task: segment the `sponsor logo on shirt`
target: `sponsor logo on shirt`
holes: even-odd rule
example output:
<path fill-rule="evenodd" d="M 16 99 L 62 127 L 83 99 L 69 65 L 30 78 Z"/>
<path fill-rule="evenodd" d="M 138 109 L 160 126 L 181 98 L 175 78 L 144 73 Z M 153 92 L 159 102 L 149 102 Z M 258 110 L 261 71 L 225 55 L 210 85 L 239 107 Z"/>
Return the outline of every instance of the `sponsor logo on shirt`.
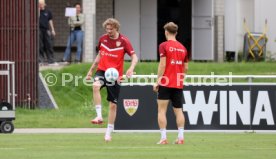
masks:
<path fill-rule="evenodd" d="M 172 65 L 182 65 L 183 62 L 179 60 L 176 60 L 172 59 L 171 62 Z"/>
<path fill-rule="evenodd" d="M 171 61 L 172 66 L 173 65 L 175 64 L 175 60 L 173 58 Z"/>
<path fill-rule="evenodd" d="M 103 56 L 107 56 L 111 57 L 118 58 L 118 55 L 113 54 L 103 51 L 101 51 L 101 55 Z"/>
<path fill-rule="evenodd" d="M 185 50 L 183 49 L 171 47 L 169 47 L 169 51 L 172 52 L 178 52 L 185 53 Z"/>

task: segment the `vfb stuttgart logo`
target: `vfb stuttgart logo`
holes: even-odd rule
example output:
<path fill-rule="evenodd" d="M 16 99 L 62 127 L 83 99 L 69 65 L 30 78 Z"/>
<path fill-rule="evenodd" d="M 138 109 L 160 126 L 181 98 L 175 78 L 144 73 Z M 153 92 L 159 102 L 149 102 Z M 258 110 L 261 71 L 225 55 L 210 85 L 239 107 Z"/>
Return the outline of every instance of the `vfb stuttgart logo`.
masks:
<path fill-rule="evenodd" d="M 139 100 L 137 99 L 125 99 L 123 100 L 125 111 L 131 116 L 133 116 L 136 112 L 138 108 L 139 104 Z"/>

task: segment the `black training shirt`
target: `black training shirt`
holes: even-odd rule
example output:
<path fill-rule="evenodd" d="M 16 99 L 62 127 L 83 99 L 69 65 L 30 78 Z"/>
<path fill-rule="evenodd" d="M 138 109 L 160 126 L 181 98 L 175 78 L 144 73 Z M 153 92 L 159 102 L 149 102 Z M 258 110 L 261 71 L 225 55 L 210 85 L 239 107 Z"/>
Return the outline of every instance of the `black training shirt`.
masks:
<path fill-rule="evenodd" d="M 40 29 L 47 29 L 48 31 L 49 27 L 49 22 L 52 18 L 52 14 L 51 11 L 50 11 L 46 9 L 42 10 L 40 10 L 40 12 L 39 25 Z"/>

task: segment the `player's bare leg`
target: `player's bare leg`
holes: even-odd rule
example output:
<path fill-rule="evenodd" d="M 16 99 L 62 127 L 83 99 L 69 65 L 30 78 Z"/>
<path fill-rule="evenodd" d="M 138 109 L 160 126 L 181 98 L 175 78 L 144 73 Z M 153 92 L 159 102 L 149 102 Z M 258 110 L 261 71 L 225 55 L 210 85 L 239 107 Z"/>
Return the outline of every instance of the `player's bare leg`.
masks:
<path fill-rule="evenodd" d="M 116 117 L 117 109 L 117 104 L 110 102 L 109 103 L 109 108 L 108 123 L 107 128 L 105 136 L 105 141 L 107 142 L 111 141 L 111 134 L 114 129 L 114 125 Z"/>
<path fill-rule="evenodd" d="M 176 141 L 175 140 L 175 144 L 184 144 L 184 131 L 185 117 L 184 119 L 183 109 L 181 108 L 173 108 L 175 116 L 176 116 L 176 122 L 178 129 L 178 137 Z"/>
<path fill-rule="evenodd" d="M 158 122 L 160 130 L 161 135 L 161 139 L 160 140 L 157 144 L 165 144 L 169 143 L 167 141 L 166 131 L 167 121 L 166 114 L 169 101 L 170 100 L 157 100 L 158 106 Z"/>
<path fill-rule="evenodd" d="M 95 81 L 93 84 L 93 98 L 94 102 L 97 115 L 97 117 L 95 119 L 91 120 L 91 123 L 96 124 L 101 124 L 103 123 L 102 114 L 101 98 L 100 90 L 101 86 L 101 85 L 100 81 Z"/>

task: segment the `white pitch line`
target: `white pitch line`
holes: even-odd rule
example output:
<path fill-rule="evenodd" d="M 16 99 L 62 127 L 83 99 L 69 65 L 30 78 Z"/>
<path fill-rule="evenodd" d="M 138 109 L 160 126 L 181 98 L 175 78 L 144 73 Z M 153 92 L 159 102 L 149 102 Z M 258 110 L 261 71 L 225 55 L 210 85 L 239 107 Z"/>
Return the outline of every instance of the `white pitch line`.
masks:
<path fill-rule="evenodd" d="M 107 128 L 18 128 L 14 130 L 15 135 L 16 134 L 50 134 L 48 133 L 53 134 L 64 134 L 84 133 L 104 133 L 106 129 Z"/>
<path fill-rule="evenodd" d="M 151 149 L 166 149 L 168 148 L 163 146 L 165 145 L 159 145 L 161 146 L 151 147 L 122 147 L 118 146 L 112 147 L 106 147 L 103 149 L 146 149 L 144 150 Z"/>
<path fill-rule="evenodd" d="M 22 150 L 26 148 L 1 148 L 0 146 L 0 150 Z"/>
<path fill-rule="evenodd" d="M 270 134 L 275 134 L 276 132 L 275 130 L 253 130 L 255 131 L 251 130 L 185 130 L 185 133 L 253 133 Z M 159 130 L 114 130 L 114 132 L 123 133 L 157 133 L 161 131 Z M 175 133 L 179 131 L 175 130 L 167 130 L 167 132 L 170 132 Z"/>
<path fill-rule="evenodd" d="M 50 134 L 48 133 L 59 134 L 63 133 L 67 134 L 82 133 L 105 133 L 106 129 L 107 128 L 16 128 L 14 132 L 16 134 Z M 275 134 L 276 132 L 275 130 L 253 130 L 255 131 L 249 130 L 185 130 L 185 133 L 252 133 L 271 134 Z M 119 133 L 159 133 L 159 130 L 114 130 L 114 132 Z M 177 132 L 177 130 L 167 130 L 167 132 Z"/>
<path fill-rule="evenodd" d="M 256 148 L 245 148 L 243 149 L 252 150 L 276 150 L 276 146 L 275 148 L 260 148 L 254 147 Z"/>

